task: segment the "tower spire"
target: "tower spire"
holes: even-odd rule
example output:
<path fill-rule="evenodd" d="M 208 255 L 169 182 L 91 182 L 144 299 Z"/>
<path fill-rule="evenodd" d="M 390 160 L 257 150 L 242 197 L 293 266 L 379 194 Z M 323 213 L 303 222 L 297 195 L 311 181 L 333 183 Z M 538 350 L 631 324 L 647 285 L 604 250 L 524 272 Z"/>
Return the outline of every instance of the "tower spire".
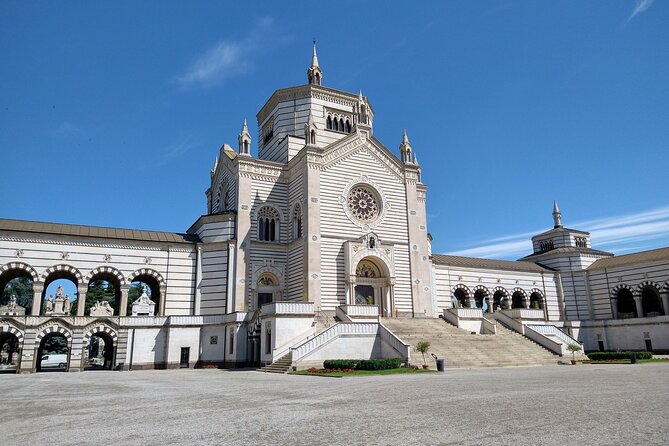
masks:
<path fill-rule="evenodd" d="M 311 65 L 307 70 L 308 80 L 309 84 L 317 85 L 321 85 L 323 73 L 319 65 L 316 47 L 316 42 L 314 39 L 313 44 L 313 51 Z"/>
<path fill-rule="evenodd" d="M 402 162 L 406 164 L 413 162 L 412 152 L 412 148 L 407 135 L 406 129 L 404 129 L 403 134 L 402 141 L 399 148 Z"/>
<path fill-rule="evenodd" d="M 556 200 L 554 200 L 553 211 L 552 213 L 554 222 L 554 228 L 559 228 L 563 227 L 562 222 L 562 216 Z"/>
<path fill-rule="evenodd" d="M 251 136 L 248 130 L 246 119 L 244 119 L 243 126 L 241 131 L 238 137 L 239 151 L 239 155 L 250 155 Z"/>

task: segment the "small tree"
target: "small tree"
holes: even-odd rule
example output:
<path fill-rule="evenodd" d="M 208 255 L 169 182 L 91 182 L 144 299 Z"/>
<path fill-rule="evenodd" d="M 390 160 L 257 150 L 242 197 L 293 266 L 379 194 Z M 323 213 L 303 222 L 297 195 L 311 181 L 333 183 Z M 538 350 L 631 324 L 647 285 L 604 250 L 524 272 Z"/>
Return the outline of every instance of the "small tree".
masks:
<path fill-rule="evenodd" d="M 427 363 L 425 359 L 425 354 L 429 352 L 428 351 L 431 345 L 429 341 L 420 341 L 416 344 L 415 349 L 416 351 L 421 353 L 423 357 L 424 363 L 424 364 L 428 364 Z"/>
<path fill-rule="evenodd" d="M 575 353 L 579 351 L 581 351 L 581 347 L 579 344 L 571 343 L 567 345 L 567 350 L 571 352 L 572 352 L 572 361 L 575 362 Z"/>

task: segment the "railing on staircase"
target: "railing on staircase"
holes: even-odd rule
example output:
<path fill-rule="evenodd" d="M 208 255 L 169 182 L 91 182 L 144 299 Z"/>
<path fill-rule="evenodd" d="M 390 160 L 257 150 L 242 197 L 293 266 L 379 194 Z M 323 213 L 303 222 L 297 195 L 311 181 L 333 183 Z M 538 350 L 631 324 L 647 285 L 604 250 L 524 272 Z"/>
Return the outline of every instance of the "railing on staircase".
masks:
<path fill-rule="evenodd" d="M 410 344 L 405 343 L 386 327 L 382 324 L 379 323 L 379 334 L 382 340 L 384 341 L 394 349 L 401 355 L 401 359 L 408 363 L 410 360 L 410 354 L 411 348 Z"/>
<path fill-rule="evenodd" d="M 248 326 L 248 336 L 254 336 L 254 334 L 260 331 L 262 322 L 261 317 L 261 313 L 260 309 L 255 309 L 249 321 Z"/>

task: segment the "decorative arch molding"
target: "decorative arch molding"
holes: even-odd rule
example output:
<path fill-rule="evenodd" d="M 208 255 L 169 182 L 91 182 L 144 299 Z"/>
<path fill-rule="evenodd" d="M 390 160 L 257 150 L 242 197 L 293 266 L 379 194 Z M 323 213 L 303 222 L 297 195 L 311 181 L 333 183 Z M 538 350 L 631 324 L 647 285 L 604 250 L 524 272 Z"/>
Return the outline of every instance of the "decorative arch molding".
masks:
<path fill-rule="evenodd" d="M 252 275 L 252 279 L 251 286 L 252 290 L 256 290 L 258 279 L 264 274 L 268 274 L 275 277 L 277 281 L 277 286 L 281 292 L 284 288 L 283 272 L 283 268 L 278 267 L 274 266 L 269 266 L 265 265 L 254 269 Z"/>
<path fill-rule="evenodd" d="M 46 280 L 51 275 L 58 272 L 64 272 L 68 273 L 72 275 L 76 278 L 79 283 L 83 282 L 83 276 L 80 271 L 76 268 L 70 265 L 66 264 L 58 264 L 60 265 L 55 265 L 48 268 L 42 275 L 43 280 Z"/>
<path fill-rule="evenodd" d="M 7 320 L 2 320 L 0 323 L 0 334 L 4 333 L 8 333 L 14 335 L 18 340 L 19 344 L 23 342 L 24 334 L 23 330 L 22 330 Z"/>
<path fill-rule="evenodd" d="M 516 293 L 520 293 L 523 297 L 523 298 L 527 298 L 528 296 L 526 292 L 526 291 L 519 287 L 515 287 L 517 288 L 513 288 L 511 295 L 512 294 Z"/>
<path fill-rule="evenodd" d="M 482 291 L 484 296 L 489 296 L 491 295 L 489 291 L 486 286 L 480 285 L 478 285 L 472 289 L 474 294 L 478 291 Z"/>
<path fill-rule="evenodd" d="M 118 344 L 117 343 L 118 337 L 117 331 L 110 327 L 104 324 L 98 324 L 84 331 L 83 344 L 84 347 L 88 346 L 91 338 L 98 333 L 102 333 L 106 334 L 111 338 L 114 345 Z"/>
<path fill-rule="evenodd" d="M 648 287 L 654 287 L 656 291 L 660 292 L 662 288 L 662 286 L 657 283 L 653 281 L 643 281 L 638 285 L 634 291 L 635 291 L 635 295 L 636 295 L 640 296 L 643 290 L 644 289 Z"/>
<path fill-rule="evenodd" d="M 371 258 L 374 263 L 381 269 L 382 274 L 387 275 L 386 277 L 393 278 L 395 277 L 395 272 L 394 263 L 391 257 L 383 249 L 369 248 L 363 248 L 355 252 L 350 261 L 348 274 L 355 277 L 358 264 L 365 258 Z"/>
<path fill-rule="evenodd" d="M 165 286 L 166 282 L 163 277 L 160 273 L 152 269 L 148 268 L 144 268 L 136 270 L 127 277 L 127 284 L 131 283 L 136 278 L 140 276 L 151 276 L 157 281 L 160 286 Z"/>
<path fill-rule="evenodd" d="M 614 299 L 618 296 L 619 292 L 623 289 L 627 289 L 631 293 L 633 294 L 634 292 L 633 288 L 626 284 L 618 284 L 612 289 L 611 290 L 610 297 Z"/>
<path fill-rule="evenodd" d="M 8 271 L 13 270 L 21 270 L 27 272 L 31 277 L 34 283 L 39 281 L 39 276 L 35 269 L 29 265 L 25 263 L 21 262 L 10 262 L 0 267 L 0 275 L 1 275 Z"/>
<path fill-rule="evenodd" d="M 536 294 L 540 296 L 541 300 L 544 300 L 545 298 L 543 291 L 537 288 L 534 288 L 530 290 L 530 297 L 532 294 Z"/>
<path fill-rule="evenodd" d="M 97 275 L 102 274 L 106 274 L 111 275 L 117 278 L 117 279 L 121 285 L 125 284 L 125 279 L 123 275 L 120 271 L 115 268 L 111 266 L 99 266 L 91 271 L 85 278 L 85 282 L 89 282 Z"/>
<path fill-rule="evenodd" d="M 503 296 L 509 296 L 509 293 L 504 287 L 500 286 L 495 286 L 497 287 L 493 288 L 492 292 L 493 296 L 497 291 L 501 292 Z"/>
<path fill-rule="evenodd" d="M 39 331 L 36 337 L 36 345 L 39 346 L 43 338 L 48 335 L 53 333 L 63 335 L 66 339 L 69 345 L 72 340 L 72 333 L 69 328 L 62 325 L 62 321 L 56 321 L 58 322 L 53 322 Z"/>
<path fill-rule="evenodd" d="M 453 285 L 452 292 L 454 295 L 457 290 L 461 290 L 464 292 L 466 297 L 473 295 L 474 294 L 470 292 L 472 291 L 465 285 L 460 283 L 454 286 Z"/>
<path fill-rule="evenodd" d="M 662 291 L 669 292 L 669 281 L 665 282 L 663 286 Z"/>

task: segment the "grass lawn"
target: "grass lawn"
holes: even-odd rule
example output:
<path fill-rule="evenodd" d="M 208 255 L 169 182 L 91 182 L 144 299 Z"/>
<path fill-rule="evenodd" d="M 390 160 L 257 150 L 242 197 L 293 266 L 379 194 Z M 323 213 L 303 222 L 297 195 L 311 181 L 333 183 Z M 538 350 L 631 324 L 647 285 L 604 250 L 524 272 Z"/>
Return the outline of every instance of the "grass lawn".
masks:
<path fill-rule="evenodd" d="M 316 376 L 337 377 L 362 376 L 381 375 L 404 374 L 429 373 L 435 372 L 435 370 L 426 369 L 420 369 L 416 370 L 407 368 L 398 368 L 396 369 L 374 370 L 355 370 L 352 372 L 346 372 L 312 373 L 306 370 L 291 372 L 288 374 Z"/>
<path fill-rule="evenodd" d="M 591 360 L 580 361 L 585 364 L 631 364 L 631 361 L 628 359 L 614 359 L 610 360 L 603 360 L 599 361 Z M 637 363 L 641 364 L 646 363 L 664 363 L 669 364 L 669 359 L 661 358 L 652 358 L 650 359 L 637 359 Z"/>

